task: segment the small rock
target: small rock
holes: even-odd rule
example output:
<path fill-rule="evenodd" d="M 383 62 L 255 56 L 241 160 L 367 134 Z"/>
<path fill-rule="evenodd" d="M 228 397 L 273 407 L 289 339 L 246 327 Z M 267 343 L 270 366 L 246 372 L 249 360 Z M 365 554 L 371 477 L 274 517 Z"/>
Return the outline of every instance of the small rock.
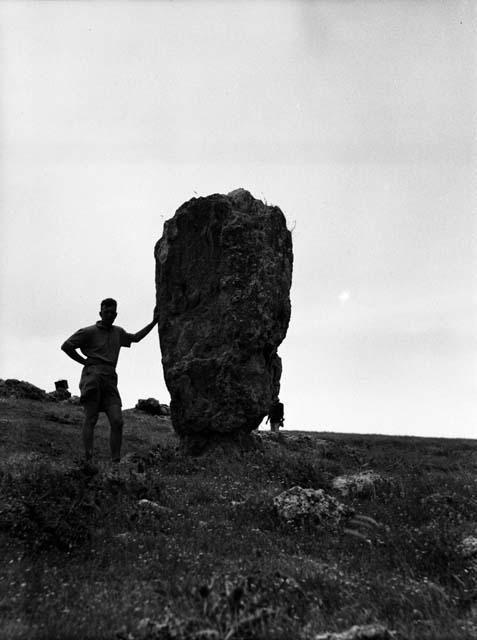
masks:
<path fill-rule="evenodd" d="M 141 638 L 147 639 L 149 638 L 153 638 L 172 637 L 169 633 L 169 623 L 166 621 L 161 623 L 151 619 L 147 617 L 140 620 L 137 626 L 137 630 L 139 633 Z"/>
<path fill-rule="evenodd" d="M 131 533 L 129 532 L 124 532 L 122 533 L 117 534 L 113 537 L 115 538 L 124 544 L 135 541 Z"/>
<path fill-rule="evenodd" d="M 141 508 L 150 510 L 159 515 L 167 515 L 172 513 L 172 509 L 166 507 L 148 499 L 141 499 L 138 504 Z"/>
<path fill-rule="evenodd" d="M 473 556 L 477 555 L 477 537 L 472 536 L 468 536 L 462 540 L 461 546 L 462 554 L 465 558 L 469 558 Z"/>
<path fill-rule="evenodd" d="M 334 489 L 338 490 L 343 496 L 352 495 L 359 496 L 376 494 L 375 493 L 377 485 L 382 484 L 385 482 L 384 478 L 376 472 L 370 471 L 365 471 L 354 474 L 339 476 L 333 479 L 332 485 Z"/>
<path fill-rule="evenodd" d="M 328 528 L 335 529 L 343 519 L 351 515 L 352 511 L 345 505 L 341 503 L 332 496 L 327 494 L 321 489 L 304 488 L 296 486 L 280 494 L 273 499 L 274 506 L 280 517 L 287 521 L 300 520 L 306 518 L 317 520 L 319 524 Z"/>
<path fill-rule="evenodd" d="M 53 412 L 49 412 L 45 414 L 45 419 L 50 421 L 57 422 L 63 424 L 77 424 L 78 420 L 70 416 L 70 414 L 66 413 L 62 415 Z"/>
<path fill-rule="evenodd" d="M 386 627 L 380 624 L 372 624 L 368 625 L 355 625 L 346 631 L 334 633 L 332 632 L 316 635 L 314 640 L 389 640 L 396 637 L 396 633 L 387 629 Z"/>
<path fill-rule="evenodd" d="M 116 632 L 116 639 L 119 640 L 134 640 L 134 637 L 132 633 L 128 632 L 126 625 L 121 626 Z"/>
<path fill-rule="evenodd" d="M 142 618 L 138 623 L 137 628 L 138 630 L 142 630 L 147 628 L 154 624 L 154 621 L 153 621 L 148 617 L 144 618 Z"/>

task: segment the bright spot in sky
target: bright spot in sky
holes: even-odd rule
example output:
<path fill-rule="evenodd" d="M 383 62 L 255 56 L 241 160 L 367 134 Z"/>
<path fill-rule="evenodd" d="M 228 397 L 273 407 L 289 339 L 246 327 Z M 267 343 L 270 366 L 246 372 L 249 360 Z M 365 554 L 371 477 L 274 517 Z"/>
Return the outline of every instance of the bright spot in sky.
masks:
<path fill-rule="evenodd" d="M 347 290 L 343 290 L 345 291 L 342 291 L 338 297 L 339 297 L 340 302 L 344 304 L 345 303 L 349 301 L 350 297 L 350 292 Z"/>

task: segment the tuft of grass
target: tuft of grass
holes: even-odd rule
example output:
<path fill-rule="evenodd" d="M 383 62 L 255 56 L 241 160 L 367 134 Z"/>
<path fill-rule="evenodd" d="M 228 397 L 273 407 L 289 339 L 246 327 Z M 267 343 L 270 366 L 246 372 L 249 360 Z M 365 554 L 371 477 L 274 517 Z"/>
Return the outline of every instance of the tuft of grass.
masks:
<path fill-rule="evenodd" d="M 4 474 L 0 480 L 1 502 L 0 512 L 1 516 L 0 526 L 3 531 L 20 540 L 31 552 L 54 548 L 64 551 L 89 543 L 91 525 L 97 520 L 97 515 L 101 508 L 100 499 L 92 495 L 85 483 L 81 483 L 73 476 L 51 468 L 47 463 L 41 462 L 14 476 L 8 473 Z"/>

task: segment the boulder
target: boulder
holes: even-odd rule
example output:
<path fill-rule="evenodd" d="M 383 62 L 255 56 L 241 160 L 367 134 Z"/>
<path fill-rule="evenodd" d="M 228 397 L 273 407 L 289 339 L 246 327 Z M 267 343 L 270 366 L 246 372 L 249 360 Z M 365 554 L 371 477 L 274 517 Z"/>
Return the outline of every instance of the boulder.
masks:
<path fill-rule="evenodd" d="M 135 404 L 135 409 L 142 411 L 151 415 L 162 415 L 162 411 L 161 406 L 158 400 L 154 398 L 150 398 L 146 399 L 139 399 L 136 405 Z"/>
<path fill-rule="evenodd" d="M 235 440 L 257 428 L 279 394 L 282 366 L 277 351 L 287 332 L 291 311 L 289 295 L 293 260 L 291 234 L 286 225 L 285 217 L 278 207 L 265 205 L 242 188 L 225 195 L 218 194 L 189 200 L 165 223 L 163 235 L 155 247 L 157 304 L 159 311 L 159 332 L 165 381 L 171 396 L 170 410 L 173 426 L 184 442 L 201 447 L 214 440 L 229 437 Z"/>
<path fill-rule="evenodd" d="M 174 512 L 173 510 L 148 499 L 141 499 L 138 504 L 141 508 L 152 512 L 157 515 L 168 515 Z"/>

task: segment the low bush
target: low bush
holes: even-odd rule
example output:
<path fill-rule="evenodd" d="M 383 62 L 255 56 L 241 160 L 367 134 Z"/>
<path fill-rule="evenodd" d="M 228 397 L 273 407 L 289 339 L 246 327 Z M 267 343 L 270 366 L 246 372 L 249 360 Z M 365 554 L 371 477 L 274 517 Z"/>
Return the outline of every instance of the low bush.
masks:
<path fill-rule="evenodd" d="M 93 531 L 97 528 L 114 526 L 118 519 L 127 520 L 132 512 L 133 499 L 126 493 L 117 491 L 107 483 L 86 478 L 78 471 L 73 470 L 67 472 L 55 469 L 45 463 L 41 462 L 14 476 L 6 472 L 0 479 L 0 529 L 10 537 L 21 541 L 27 550 L 37 552 L 55 548 L 61 551 L 68 551 L 81 548 L 90 543 Z"/>

